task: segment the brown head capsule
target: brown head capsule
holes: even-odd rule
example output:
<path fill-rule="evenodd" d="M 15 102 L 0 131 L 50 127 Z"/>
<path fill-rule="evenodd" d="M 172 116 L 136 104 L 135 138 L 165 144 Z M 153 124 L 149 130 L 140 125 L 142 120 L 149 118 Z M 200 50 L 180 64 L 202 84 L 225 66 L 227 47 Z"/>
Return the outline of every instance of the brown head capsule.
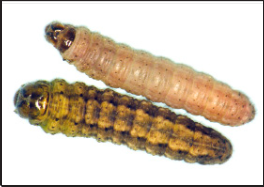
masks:
<path fill-rule="evenodd" d="M 74 28 L 75 27 L 73 27 L 69 25 L 62 25 L 62 24 L 58 22 L 54 22 L 45 27 L 45 36 L 47 40 L 48 41 L 54 45 L 60 52 L 63 52 L 69 48 L 74 40 L 76 32 Z"/>
<path fill-rule="evenodd" d="M 47 107 L 49 100 L 49 85 L 45 83 L 47 82 L 41 81 L 37 81 L 39 82 L 23 85 L 16 93 L 14 99 L 14 103 L 16 107 L 17 112 L 21 117 L 30 119 L 32 122 L 37 123 L 41 121 L 44 117 L 46 113 Z"/>
<path fill-rule="evenodd" d="M 197 162 L 203 164 L 211 164 L 222 163 L 228 160 L 232 153 L 232 147 L 230 141 L 215 130 L 203 126 L 182 115 L 177 115 L 165 108 L 158 107 L 153 105 L 149 101 L 139 100 L 123 95 L 117 93 L 110 89 L 100 90 L 92 86 L 87 86 L 83 83 L 77 82 L 73 84 L 69 84 L 63 80 L 57 79 L 51 82 L 40 81 L 23 85 L 15 95 L 15 105 L 19 115 L 22 117 L 29 118 L 31 124 L 37 124 L 42 127 L 45 132 L 54 134 L 59 132 L 69 136 L 95 137 L 99 141 L 105 141 L 109 140 L 118 144 L 122 143 L 127 145 L 131 148 L 145 150 L 154 155 L 164 155 L 172 159 L 184 160 L 188 162 Z"/>
<path fill-rule="evenodd" d="M 98 33 L 94 33 L 83 27 L 74 27 L 70 25 L 64 25 L 57 23 L 47 26 L 46 34 L 53 45 L 60 50 L 63 59 L 75 65 L 77 69 L 95 79 L 101 80 L 110 86 L 122 88 L 131 93 L 144 96 L 149 99 L 156 102 L 163 102 L 174 108 L 182 108 L 195 115 L 202 115 L 211 121 L 215 121 L 227 125 L 235 126 L 243 124 L 253 119 L 255 114 L 254 108 L 247 97 L 238 91 L 232 89 L 227 85 L 214 79 L 213 77 L 195 70 L 187 66 L 181 64 L 177 64 L 163 57 L 157 57 L 143 51 L 133 49 L 126 45 L 116 43 L 109 38 L 103 36 Z M 74 40 L 66 39 L 75 34 Z M 69 40 L 70 45 L 66 44 Z"/>

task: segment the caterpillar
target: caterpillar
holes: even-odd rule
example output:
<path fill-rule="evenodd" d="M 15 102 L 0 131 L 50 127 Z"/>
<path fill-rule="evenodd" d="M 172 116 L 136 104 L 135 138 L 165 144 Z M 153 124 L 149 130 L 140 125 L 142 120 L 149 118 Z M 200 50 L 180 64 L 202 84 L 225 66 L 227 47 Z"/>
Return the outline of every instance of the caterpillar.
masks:
<path fill-rule="evenodd" d="M 238 91 L 234 90 L 229 86 L 216 80 L 211 76 L 201 72 L 197 72 L 192 68 L 182 64 L 177 64 L 166 58 L 162 57 L 156 57 L 148 53 L 141 50 L 135 50 L 126 45 L 115 43 L 112 39 L 103 36 L 98 33 L 94 33 L 84 27 L 76 27 L 66 24 L 65 25 L 58 22 L 53 22 L 45 27 L 45 37 L 50 42 L 59 50 L 64 60 L 75 65 L 78 70 L 97 80 L 101 80 L 108 85 L 112 87 L 120 87 L 131 93 L 144 96 L 148 99 L 157 102 L 162 102 L 173 108 L 182 108 L 195 115 L 201 115 L 211 121 L 218 122 L 225 125 L 238 126 L 250 121 L 254 118 L 255 111 L 247 96 Z"/>
<path fill-rule="evenodd" d="M 154 105 L 149 101 L 135 99 L 126 95 L 122 95 L 110 89 L 100 90 L 93 86 L 88 86 L 80 82 L 69 84 L 64 80 L 60 79 L 56 79 L 50 82 L 41 80 L 23 85 L 15 94 L 14 101 L 17 113 L 24 118 L 28 118 L 31 124 L 40 126 L 45 132 L 53 134 L 62 133 L 68 136 L 94 137 L 99 141 L 111 141 L 118 144 L 124 144 L 133 149 L 145 150 L 154 155 L 164 155 L 172 159 L 183 160 L 191 163 L 196 162 L 203 164 L 210 164 L 223 163 L 229 159 L 232 153 L 232 146 L 229 140 L 214 130 L 203 126 L 182 115 L 177 115 L 166 108 L 158 107 Z"/>

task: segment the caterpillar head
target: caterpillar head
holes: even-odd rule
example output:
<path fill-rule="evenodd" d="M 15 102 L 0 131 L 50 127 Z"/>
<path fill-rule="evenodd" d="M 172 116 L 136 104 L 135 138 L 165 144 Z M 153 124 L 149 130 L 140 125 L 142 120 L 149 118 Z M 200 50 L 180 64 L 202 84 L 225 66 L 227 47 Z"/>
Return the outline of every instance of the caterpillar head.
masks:
<path fill-rule="evenodd" d="M 35 83 L 31 83 L 23 85 L 22 86 L 16 93 L 14 98 L 14 102 L 16 109 L 16 111 L 21 117 L 28 118 L 33 121 L 37 121 L 41 120 L 44 116 L 47 109 L 48 102 L 49 96 L 48 88 L 48 83 L 44 81 L 39 81 Z"/>
<path fill-rule="evenodd" d="M 75 38 L 76 31 L 74 27 L 70 25 L 64 25 L 58 22 L 53 22 L 45 27 L 45 36 L 47 40 L 48 41 L 54 45 L 54 47 L 58 49 L 61 53 L 67 50 L 71 45 Z"/>

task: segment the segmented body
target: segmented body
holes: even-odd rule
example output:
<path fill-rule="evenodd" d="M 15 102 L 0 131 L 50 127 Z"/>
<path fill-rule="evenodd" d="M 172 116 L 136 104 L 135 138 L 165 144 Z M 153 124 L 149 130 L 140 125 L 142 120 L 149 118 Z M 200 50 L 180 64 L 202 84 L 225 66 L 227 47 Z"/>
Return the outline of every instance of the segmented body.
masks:
<path fill-rule="evenodd" d="M 238 91 L 233 90 L 227 85 L 218 81 L 206 74 L 198 72 L 187 66 L 174 63 L 168 59 L 161 57 L 156 57 L 146 52 L 133 49 L 123 44 L 117 44 L 112 40 L 97 33 L 90 32 L 87 28 L 68 25 L 63 25 L 59 23 L 52 23 L 46 27 L 46 37 L 61 53 L 63 59 L 75 65 L 77 69 L 95 79 L 101 80 L 110 86 L 122 88 L 131 93 L 144 96 L 149 99 L 156 102 L 163 102 L 174 108 L 182 108 L 195 115 L 202 115 L 211 121 L 215 121 L 227 125 L 240 125 L 245 123 L 254 118 L 255 111 L 248 98 Z"/>
<path fill-rule="evenodd" d="M 51 82 L 39 81 L 25 85 L 16 93 L 15 100 L 15 105 L 21 117 L 25 117 L 30 119 L 30 123 L 40 125 L 46 132 L 54 134 L 60 132 L 68 136 L 73 136 L 94 137 L 101 141 L 109 140 L 118 144 L 126 144 L 133 149 L 142 149 L 154 155 L 164 155 L 172 159 L 183 159 L 188 162 L 198 162 L 202 164 L 208 164 L 223 163 L 231 156 L 232 150 L 231 144 L 224 136 L 212 129 L 203 126 L 182 115 L 177 115 L 165 108 L 155 106 L 148 101 L 142 100 L 138 100 L 128 96 L 119 94 L 110 89 L 100 90 L 92 86 L 87 86 L 83 83 L 77 82 L 73 84 L 69 84 L 63 80 L 57 79 Z"/>

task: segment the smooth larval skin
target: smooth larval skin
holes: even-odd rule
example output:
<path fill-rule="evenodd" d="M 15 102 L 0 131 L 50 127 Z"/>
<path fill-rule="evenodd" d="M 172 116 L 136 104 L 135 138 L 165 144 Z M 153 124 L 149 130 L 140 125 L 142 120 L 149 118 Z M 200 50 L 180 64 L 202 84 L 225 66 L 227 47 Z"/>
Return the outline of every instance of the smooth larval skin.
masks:
<path fill-rule="evenodd" d="M 249 122 L 254 118 L 255 112 L 254 108 L 247 97 L 238 91 L 232 89 L 227 85 L 214 79 L 212 76 L 196 71 L 190 67 L 182 64 L 177 64 L 163 57 L 157 57 L 143 51 L 133 49 L 126 45 L 116 43 L 112 40 L 97 33 L 93 33 L 84 27 L 75 27 L 71 25 L 64 25 L 58 22 L 54 22 L 45 27 L 46 39 L 54 45 L 60 52 L 64 60 L 75 65 L 78 70 L 85 73 L 90 77 L 104 82 L 109 86 L 122 88 L 131 93 L 144 96 L 152 101 L 159 102 L 163 102 L 174 108 L 182 108 L 195 115 L 201 115 L 211 121 L 218 122 L 225 125 L 236 126 Z"/>
<path fill-rule="evenodd" d="M 119 94 L 110 89 L 100 90 L 92 86 L 88 86 L 80 82 L 69 84 L 65 81 L 61 79 L 56 79 L 51 82 L 43 81 L 39 81 L 23 85 L 15 94 L 14 103 L 18 114 L 24 118 L 28 118 L 30 123 L 42 127 L 45 132 L 53 134 L 60 133 L 70 136 L 94 137 L 99 141 L 111 141 L 118 144 L 125 144 L 133 149 L 145 150 L 154 155 L 164 155 L 172 159 L 183 160 L 191 163 L 196 162 L 203 164 L 219 164 L 223 163 L 229 159 L 232 153 L 232 147 L 230 141 L 215 130 L 203 126 L 182 115 L 177 115 L 168 109 L 155 106 L 149 101 L 143 100 L 138 100 L 128 96 Z"/>

